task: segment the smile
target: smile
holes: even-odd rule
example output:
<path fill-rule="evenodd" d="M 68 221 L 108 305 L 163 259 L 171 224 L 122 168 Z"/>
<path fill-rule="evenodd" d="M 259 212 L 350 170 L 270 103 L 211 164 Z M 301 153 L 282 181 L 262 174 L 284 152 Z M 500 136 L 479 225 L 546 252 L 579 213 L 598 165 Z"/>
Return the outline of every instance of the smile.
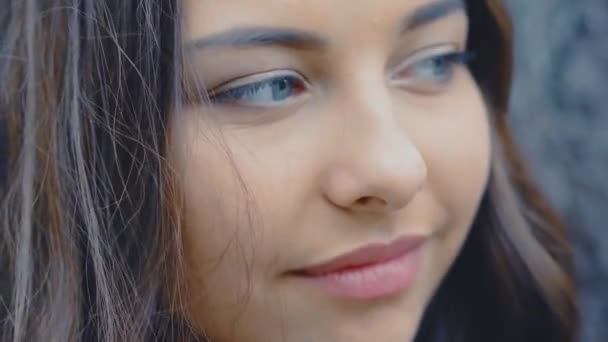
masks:
<path fill-rule="evenodd" d="M 334 258 L 329 261 L 294 272 L 296 276 L 332 295 L 357 299 L 372 299 L 394 295 L 410 287 L 414 280 L 418 270 L 421 258 L 421 247 L 426 240 L 422 237 L 406 237 L 389 244 L 373 244 L 362 247 Z"/>

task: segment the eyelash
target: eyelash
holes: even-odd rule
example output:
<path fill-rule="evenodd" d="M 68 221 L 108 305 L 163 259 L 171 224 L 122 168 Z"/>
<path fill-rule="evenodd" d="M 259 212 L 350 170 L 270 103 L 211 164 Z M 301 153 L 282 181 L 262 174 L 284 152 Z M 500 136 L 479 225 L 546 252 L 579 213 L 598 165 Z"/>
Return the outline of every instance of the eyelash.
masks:
<path fill-rule="evenodd" d="M 291 86 L 294 93 L 296 93 L 289 96 L 298 96 L 305 92 L 309 87 L 308 82 L 304 80 L 302 76 L 294 72 L 285 72 L 279 73 L 275 72 L 276 76 L 270 76 L 262 78 L 258 81 L 254 81 L 230 87 L 232 83 L 240 81 L 238 80 L 231 82 L 216 91 L 212 91 L 209 97 L 212 103 L 219 104 L 237 104 L 243 100 L 239 100 L 246 96 L 252 96 L 262 91 L 266 91 L 265 95 L 271 95 L 276 102 L 276 97 L 285 94 L 276 94 L 274 86 L 278 86 L 280 91 L 284 91 L 286 88 Z M 264 107 L 268 107 L 273 105 L 266 105 L 258 103 L 254 106 Z"/>
<path fill-rule="evenodd" d="M 256 107 L 271 107 L 279 105 L 283 105 L 300 96 L 310 87 L 307 81 L 298 73 L 291 71 L 269 72 L 277 75 L 263 78 L 259 76 L 245 77 L 228 83 L 210 92 L 209 98 L 212 103 L 222 105 L 236 105 Z M 425 94 L 433 94 L 439 92 L 453 80 L 455 66 L 469 64 L 475 55 L 467 51 L 452 51 L 437 54 L 422 58 L 412 63 L 408 63 L 394 74 L 400 77 L 394 80 L 394 84 L 402 88 L 406 88 L 414 93 Z M 409 71 L 413 68 L 428 66 L 428 63 L 439 63 L 439 67 L 447 68 L 448 73 L 441 79 L 430 80 L 428 84 L 421 84 L 411 78 L 404 78 L 400 76 L 405 71 Z M 248 96 L 253 97 L 258 94 L 272 97 L 270 101 L 264 100 L 242 100 Z M 283 94 L 286 88 L 291 86 L 294 93 Z M 259 78 L 258 81 L 245 82 L 248 78 Z M 287 99 L 276 99 L 283 95 L 287 95 Z M 279 104 L 270 102 L 278 100 Z M 235 83 L 242 83 L 239 85 L 231 85 Z M 279 93 L 275 92 L 277 85 Z M 431 64 L 432 68 L 438 64 Z"/>
<path fill-rule="evenodd" d="M 412 63 L 408 63 L 405 68 L 400 68 L 394 75 L 399 76 L 394 79 L 393 84 L 419 94 L 435 94 L 441 92 L 453 79 L 456 66 L 463 65 L 467 65 L 474 59 L 474 54 L 467 51 L 453 51 L 432 55 L 418 60 Z M 428 80 L 436 75 L 426 75 L 427 79 L 425 80 L 416 79 L 416 75 L 409 77 L 403 75 L 403 72 L 407 72 L 420 67 L 429 66 L 443 68 L 446 73 L 438 76 L 434 79 Z"/>

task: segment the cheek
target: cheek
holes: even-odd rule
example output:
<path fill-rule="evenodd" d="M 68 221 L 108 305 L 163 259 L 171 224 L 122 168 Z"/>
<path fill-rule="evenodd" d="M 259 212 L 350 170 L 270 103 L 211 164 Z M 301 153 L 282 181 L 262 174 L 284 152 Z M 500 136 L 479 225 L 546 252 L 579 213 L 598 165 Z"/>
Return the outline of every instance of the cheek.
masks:
<path fill-rule="evenodd" d="M 490 159 L 490 142 L 485 112 L 474 107 L 475 112 L 463 116 L 462 120 L 456 121 L 449 125 L 437 127 L 442 131 L 437 133 L 438 139 L 429 143 L 428 147 L 434 151 L 428 153 L 429 157 L 427 161 L 429 165 L 429 181 L 444 207 L 448 208 L 450 216 L 454 218 L 463 218 L 472 216 L 476 211 L 478 204 L 486 186 L 489 173 Z"/>
<path fill-rule="evenodd" d="M 430 176 L 431 182 L 437 186 L 436 190 L 453 218 L 466 221 L 471 221 L 477 210 L 480 201 L 486 187 L 489 174 L 491 154 L 490 131 L 488 123 L 488 114 L 480 96 L 471 96 L 469 101 L 462 101 L 462 105 L 455 105 L 463 112 L 458 115 L 459 119 L 455 120 L 446 125 L 440 126 L 442 132 L 438 135 L 439 139 L 433 143 L 435 151 L 440 151 L 441 156 L 435 154 L 429 162 L 434 164 L 433 171 Z"/>
<path fill-rule="evenodd" d="M 490 171 L 491 145 L 488 111 L 476 85 L 471 80 L 465 84 L 460 84 L 453 93 L 444 99 L 449 105 L 438 106 L 436 111 L 430 114 L 434 116 L 422 125 L 428 125 L 427 129 L 413 130 L 418 147 L 427 164 L 428 170 L 427 185 L 435 201 L 445 212 L 445 220 L 440 228 L 437 248 L 434 253 L 438 263 L 446 266 L 445 271 L 457 255 L 469 231 L 486 188 Z"/>
<path fill-rule="evenodd" d="M 472 78 L 467 74 L 454 85 L 453 89 L 434 105 L 429 114 L 431 118 L 426 119 L 413 132 L 417 145 L 425 159 L 429 171 L 428 178 L 428 184 L 443 206 L 449 210 L 450 220 L 463 220 L 470 219 L 475 213 L 482 195 L 486 187 L 489 174 L 491 154 L 491 143 L 488 111 L 480 92 Z"/>
<path fill-rule="evenodd" d="M 222 141 L 210 126 L 200 120 L 200 115 L 186 112 L 179 115 L 179 120 L 174 120 L 171 127 L 170 160 L 176 171 L 183 202 L 181 210 L 182 236 L 183 250 L 187 269 L 186 277 L 196 282 L 204 278 L 209 287 L 225 284 L 237 284 L 243 282 L 233 279 L 235 275 L 245 274 L 246 260 L 250 260 L 257 237 L 254 229 L 255 223 L 252 218 L 248 192 L 232 162 L 232 157 L 223 146 Z M 235 272 L 222 273 L 225 264 L 229 264 Z"/>
<path fill-rule="evenodd" d="M 182 238 L 185 266 L 180 285 L 182 310 L 187 319 L 200 329 L 204 329 L 221 340 L 231 340 L 222 334 L 234 331 L 233 322 L 244 316 L 256 323 L 255 316 L 274 317 L 273 305 L 267 305 L 276 299 L 276 293 L 263 287 L 277 275 L 271 272 L 276 269 L 279 235 L 274 227 L 280 227 L 286 216 L 293 212 L 293 201 L 286 200 L 285 189 L 285 181 L 290 179 L 290 168 L 285 165 L 285 158 L 271 158 L 266 162 L 255 157 L 253 153 L 232 135 L 225 133 L 222 138 L 207 132 L 214 130 L 193 113 L 180 113 L 180 122 L 172 121 L 170 161 L 176 168 L 184 202 L 182 209 Z M 230 146 L 229 153 L 221 146 Z"/>
<path fill-rule="evenodd" d="M 490 165 L 491 149 L 488 112 L 480 93 L 471 79 L 466 82 L 460 82 L 451 93 L 418 106 L 423 115 L 409 116 L 408 132 L 424 159 L 427 167 L 427 180 L 418 202 L 422 208 L 433 208 L 427 214 L 427 218 L 437 218 L 433 239 L 426 250 L 422 269 L 426 270 L 417 287 L 417 297 L 423 305 L 427 305 L 459 253 L 468 234 L 486 188 Z"/>
<path fill-rule="evenodd" d="M 252 281 L 249 277 L 257 272 L 251 272 L 253 256 L 257 251 L 256 241 L 260 240 L 253 228 L 255 223 L 250 212 L 247 190 L 241 182 L 232 161 L 232 157 L 223 147 L 222 141 L 210 126 L 200 120 L 200 115 L 184 112 L 171 122 L 171 137 L 169 154 L 170 162 L 176 171 L 183 202 L 181 209 L 181 236 L 184 272 L 179 276 L 178 283 L 183 314 L 193 323 L 201 329 L 205 326 L 219 326 L 222 322 L 215 322 L 215 317 L 232 318 L 232 313 L 223 311 L 243 301 L 248 294 L 248 288 Z"/>

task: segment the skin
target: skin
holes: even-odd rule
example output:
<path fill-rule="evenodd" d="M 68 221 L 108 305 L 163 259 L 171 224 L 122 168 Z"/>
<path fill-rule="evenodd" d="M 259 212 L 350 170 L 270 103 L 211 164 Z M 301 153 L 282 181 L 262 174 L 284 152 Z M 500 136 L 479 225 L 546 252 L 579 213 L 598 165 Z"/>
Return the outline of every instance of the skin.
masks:
<path fill-rule="evenodd" d="M 388 0 L 366 1 L 338 0 L 186 0 L 184 4 L 184 42 L 188 42 L 237 27 L 250 26 L 294 29 L 314 33 L 328 42 L 322 49 L 268 46 L 200 48 L 188 51 L 184 77 L 194 84 L 193 77 L 212 91 L 226 89 L 226 81 L 251 82 L 286 73 L 306 78 L 306 87 L 284 101 L 266 101 L 263 94 L 247 100 L 210 104 L 190 103 L 171 117 L 168 156 L 177 173 L 184 200 L 182 233 L 186 268 L 182 290 L 183 313 L 201 332 L 218 341 L 407 341 L 413 338 L 426 306 L 458 253 L 470 229 L 487 182 L 491 152 L 487 111 L 477 86 L 465 65 L 455 64 L 447 81 L 427 77 L 428 66 L 412 63 L 421 53 L 427 57 L 464 48 L 469 24 L 464 11 L 458 11 L 398 36 L 397 32 L 403 17 L 432 2 L 428 0 Z M 315 264 L 369 243 L 388 242 L 405 235 L 428 237 L 422 248 L 420 269 L 411 287 L 394 296 L 371 300 L 357 300 L 330 295 L 287 272 Z"/>

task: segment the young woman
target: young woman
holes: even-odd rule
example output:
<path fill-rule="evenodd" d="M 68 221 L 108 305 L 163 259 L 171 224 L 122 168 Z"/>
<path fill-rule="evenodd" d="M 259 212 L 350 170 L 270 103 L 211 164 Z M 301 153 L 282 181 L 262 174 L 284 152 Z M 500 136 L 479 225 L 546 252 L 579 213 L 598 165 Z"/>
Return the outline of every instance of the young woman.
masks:
<path fill-rule="evenodd" d="M 559 222 L 530 182 L 509 133 L 507 115 L 511 69 L 510 24 L 498 0 L 389 0 L 367 1 L 335 0 L 159 0 L 4 0 L 0 2 L 0 109 L 3 133 L 0 268 L 0 332 L 2 341 L 500 341 L 573 341 L 577 322 L 570 248 Z"/>

